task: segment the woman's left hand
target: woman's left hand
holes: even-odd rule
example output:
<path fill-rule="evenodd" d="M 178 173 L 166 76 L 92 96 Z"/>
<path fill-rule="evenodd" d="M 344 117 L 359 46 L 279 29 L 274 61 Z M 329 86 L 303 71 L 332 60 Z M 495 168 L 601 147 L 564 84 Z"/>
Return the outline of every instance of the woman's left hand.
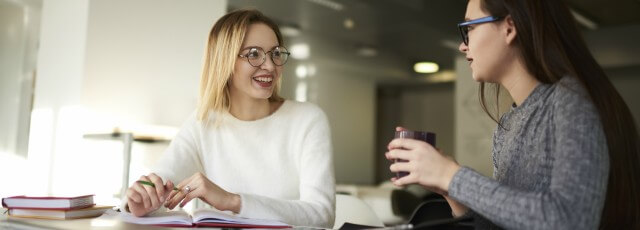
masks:
<path fill-rule="evenodd" d="M 194 175 L 182 181 L 177 185 L 178 191 L 172 191 L 169 195 L 165 205 L 166 208 L 173 209 L 179 202 L 181 207 L 183 207 L 194 198 L 199 198 L 216 209 L 221 210 L 229 210 L 235 213 L 239 213 L 241 206 L 241 197 L 237 194 L 229 193 L 212 182 L 204 175 L 201 173 L 195 173 Z"/>
<path fill-rule="evenodd" d="M 405 171 L 410 174 L 400 178 L 392 178 L 392 182 L 397 186 L 402 186 L 417 183 L 432 191 L 447 196 L 449 184 L 453 177 L 460 167 L 454 160 L 444 155 L 438 150 L 426 142 L 412 139 L 402 138 L 398 138 L 391 141 L 388 146 L 389 151 L 385 155 L 387 159 L 392 160 L 396 159 L 409 161 L 403 162 L 398 161 L 390 166 L 390 171 L 395 172 Z"/>

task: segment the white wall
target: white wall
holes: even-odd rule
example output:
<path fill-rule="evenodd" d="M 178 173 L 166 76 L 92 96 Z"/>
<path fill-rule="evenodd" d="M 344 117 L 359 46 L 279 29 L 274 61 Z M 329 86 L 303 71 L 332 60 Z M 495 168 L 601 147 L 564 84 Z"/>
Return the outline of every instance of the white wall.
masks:
<path fill-rule="evenodd" d="M 454 108 L 454 95 L 452 82 L 443 84 L 435 84 L 425 87 L 421 90 L 414 90 L 408 89 L 403 93 L 402 110 L 403 117 L 401 125 L 416 130 L 430 131 L 436 133 L 436 146 L 446 154 L 452 155 L 454 151 L 453 147 L 454 143 L 454 116 L 452 116 Z"/>
<path fill-rule="evenodd" d="M 34 79 L 35 73 L 42 1 L 36 0 L 11 1 L 5 0 L 0 0 L 0 111 L 0 131 L 0 155 L 15 155 L 26 158 L 27 152 L 28 135 Z"/>
<path fill-rule="evenodd" d="M 330 123 L 333 146 L 336 181 L 340 183 L 369 184 L 374 183 L 374 145 L 375 131 L 374 127 L 375 107 L 375 80 L 369 78 L 361 72 L 352 71 L 345 68 L 340 68 L 324 62 L 307 60 L 303 62 L 292 61 L 286 65 L 283 81 L 282 95 L 290 100 L 301 99 L 302 88 L 306 87 L 306 94 L 303 98 L 320 106 L 327 115 Z M 315 69 L 315 75 L 302 79 L 296 77 L 295 70 L 297 64 L 307 65 L 312 62 Z M 299 93 L 296 96 L 296 89 Z"/>
<path fill-rule="evenodd" d="M 88 2 L 71 0 L 52 0 L 43 2 L 41 20 L 40 39 L 37 62 L 37 79 L 35 83 L 33 109 L 30 126 L 28 159 L 8 158 L 2 161 L 3 169 L 12 173 L 0 175 L 0 184 L 3 184 L 0 196 L 23 194 L 48 194 L 52 188 L 52 179 L 55 175 L 54 165 L 60 160 L 56 157 L 64 154 L 74 147 L 75 141 L 79 136 L 76 131 L 77 126 L 69 125 L 73 117 L 68 114 L 80 104 L 81 85 L 83 76 L 86 27 L 88 8 Z"/>
<path fill-rule="evenodd" d="M 392 54 L 382 53 L 376 58 L 368 58 L 357 56 L 353 50 L 346 50 L 334 44 L 329 44 L 318 36 L 304 35 L 296 38 L 285 38 L 285 43 L 288 47 L 303 42 L 310 46 L 310 57 L 305 60 L 291 60 L 286 64 L 283 76 L 282 95 L 289 99 L 305 99 L 320 106 L 328 116 L 330 124 L 333 144 L 336 182 L 346 184 L 371 184 L 375 183 L 376 154 L 385 154 L 375 149 L 376 85 L 377 79 L 386 78 L 404 77 L 402 72 L 394 71 L 399 59 L 394 58 Z M 307 76 L 303 78 L 297 77 L 296 72 L 298 66 L 308 67 Z M 306 84 L 306 92 L 302 89 Z"/>
<path fill-rule="evenodd" d="M 110 141 L 100 143 L 81 137 L 86 131 L 106 127 L 111 131 L 114 126 L 131 127 L 153 125 L 179 126 L 195 106 L 201 62 L 206 38 L 213 23 L 226 12 L 226 1 L 193 0 L 188 2 L 176 0 L 138 0 L 134 1 L 80 0 L 46 0 L 43 5 L 34 104 L 31 123 L 28 160 L 2 157 L 2 162 L 14 176 L 0 176 L 0 196 L 20 194 L 67 194 L 96 193 L 98 201 L 107 200 L 120 190 L 121 154 L 122 148 L 121 143 Z M 135 144 L 131 163 L 146 166 L 141 162 L 153 162 L 145 150 L 159 154 L 165 147 L 151 146 L 142 146 Z"/>
<path fill-rule="evenodd" d="M 376 149 L 380 155 L 377 155 L 376 177 L 377 183 L 388 181 L 393 175 L 389 170 L 390 162 L 381 154 L 387 151 L 386 146 L 394 137 L 395 126 L 401 126 L 413 130 L 427 131 L 436 133 L 436 147 L 440 148 L 445 154 L 452 155 L 454 154 L 454 83 L 439 83 L 437 84 L 414 81 L 407 84 L 383 84 L 378 86 L 377 115 L 377 138 Z"/>
<path fill-rule="evenodd" d="M 457 76 L 455 84 L 455 152 L 454 156 L 460 165 L 467 166 L 476 170 L 486 176 L 492 176 L 493 168 L 491 161 L 491 152 L 493 131 L 496 125 L 481 108 L 478 99 L 478 83 L 473 80 L 471 76 L 471 71 L 465 58 L 459 55 L 455 61 L 456 72 Z"/>
<path fill-rule="evenodd" d="M 83 86 L 83 103 L 90 112 L 108 116 L 99 120 L 101 124 L 107 124 L 111 127 L 133 125 L 158 125 L 179 126 L 190 113 L 194 111 L 197 101 L 199 81 L 205 44 L 210 30 L 216 20 L 226 12 L 226 1 L 194 0 L 187 1 L 167 0 L 91 0 L 87 39 L 86 68 Z"/>

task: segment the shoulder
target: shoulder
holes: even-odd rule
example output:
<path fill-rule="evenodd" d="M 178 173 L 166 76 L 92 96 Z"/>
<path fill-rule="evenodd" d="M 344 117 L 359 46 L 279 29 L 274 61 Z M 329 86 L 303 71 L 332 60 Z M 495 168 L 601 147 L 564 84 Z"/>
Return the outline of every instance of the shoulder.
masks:
<path fill-rule="evenodd" d="M 302 102 L 287 100 L 283 106 L 287 115 L 295 117 L 295 118 L 308 119 L 315 120 L 313 119 L 325 118 L 326 120 L 326 115 L 322 109 L 317 105 L 312 103 L 306 102 Z"/>
<path fill-rule="evenodd" d="M 223 116 L 214 112 L 210 112 L 206 118 L 200 119 L 198 110 L 194 110 L 185 120 L 182 125 L 180 129 L 182 131 L 187 131 L 191 133 L 200 133 L 206 130 L 211 130 L 207 127 L 214 126 L 215 122 L 216 122 L 216 118 L 220 118 Z"/>
<path fill-rule="evenodd" d="M 588 92 L 582 83 L 574 77 L 566 76 L 552 85 L 553 90 L 547 101 L 550 105 L 554 114 L 555 119 L 568 120 L 573 122 L 584 119 L 593 120 L 599 119 L 598 112 Z"/>
<path fill-rule="evenodd" d="M 570 106 L 568 107 L 592 107 L 593 103 L 588 92 L 584 86 L 579 80 L 574 77 L 567 76 L 552 85 L 553 90 L 549 96 L 549 101 L 554 107 L 558 108 Z"/>

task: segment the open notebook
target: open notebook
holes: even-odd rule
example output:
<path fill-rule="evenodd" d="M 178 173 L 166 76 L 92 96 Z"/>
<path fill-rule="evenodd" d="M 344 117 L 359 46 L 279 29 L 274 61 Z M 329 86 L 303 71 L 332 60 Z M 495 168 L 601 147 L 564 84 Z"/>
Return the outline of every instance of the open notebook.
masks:
<path fill-rule="evenodd" d="M 193 217 L 184 211 L 171 211 L 155 213 L 149 216 L 141 217 L 137 217 L 124 211 L 121 215 L 122 220 L 126 222 L 140 224 L 173 227 L 201 227 L 244 228 L 290 228 L 291 226 L 281 222 L 270 220 L 251 219 L 234 216 L 223 212 L 212 209 L 201 209 L 194 212 Z"/>

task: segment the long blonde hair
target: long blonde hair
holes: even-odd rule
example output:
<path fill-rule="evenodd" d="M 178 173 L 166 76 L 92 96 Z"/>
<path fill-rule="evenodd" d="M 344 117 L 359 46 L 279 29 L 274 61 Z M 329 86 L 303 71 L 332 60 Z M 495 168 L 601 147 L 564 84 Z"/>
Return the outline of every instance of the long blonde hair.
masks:
<path fill-rule="evenodd" d="M 228 112 L 230 107 L 230 98 L 229 81 L 233 74 L 235 63 L 237 59 L 249 25 L 256 23 L 263 23 L 270 27 L 276 35 L 279 45 L 283 45 L 283 39 L 278 27 L 274 22 L 259 11 L 252 9 L 243 9 L 230 12 L 219 19 L 212 28 L 210 32 L 205 52 L 204 63 L 201 77 L 199 98 L 197 112 L 197 119 L 201 121 L 208 121 L 209 115 L 213 112 L 220 114 L 222 112 Z M 268 101 L 282 101 L 285 100 L 278 95 L 281 83 L 281 77 L 275 84 L 274 90 Z M 220 120 L 216 118 L 216 125 Z"/>

